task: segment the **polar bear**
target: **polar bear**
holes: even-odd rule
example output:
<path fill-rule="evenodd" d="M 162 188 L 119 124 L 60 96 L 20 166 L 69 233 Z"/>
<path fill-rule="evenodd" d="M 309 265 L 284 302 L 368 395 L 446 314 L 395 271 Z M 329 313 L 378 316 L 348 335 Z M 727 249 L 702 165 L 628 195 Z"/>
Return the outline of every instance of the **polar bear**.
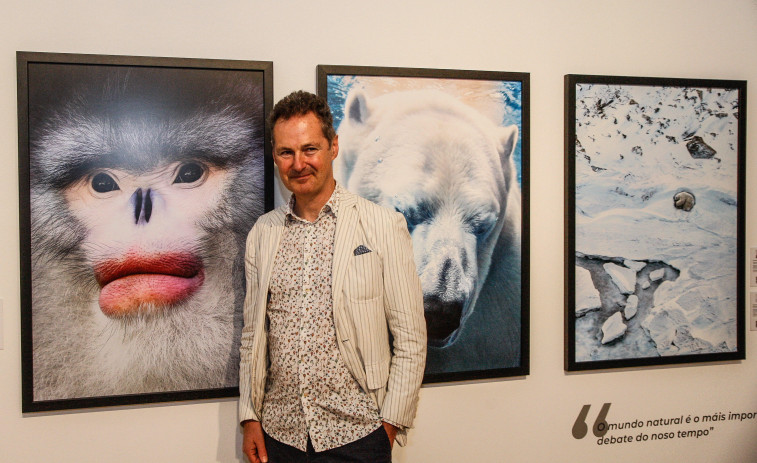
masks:
<path fill-rule="evenodd" d="M 497 273 L 499 281 L 494 281 L 485 304 L 509 305 L 511 311 L 520 311 L 520 273 L 521 195 L 512 154 L 518 139 L 518 126 L 499 127 L 479 112 L 447 93 L 437 90 L 399 91 L 370 98 L 364 90 L 352 88 L 346 99 L 343 119 L 338 130 L 340 153 L 334 164 L 335 178 L 349 189 L 372 201 L 404 213 L 413 242 L 414 256 L 424 293 L 424 306 L 430 346 L 447 347 L 454 343 L 463 325 L 473 312 L 492 265 L 493 256 L 505 269 Z"/>

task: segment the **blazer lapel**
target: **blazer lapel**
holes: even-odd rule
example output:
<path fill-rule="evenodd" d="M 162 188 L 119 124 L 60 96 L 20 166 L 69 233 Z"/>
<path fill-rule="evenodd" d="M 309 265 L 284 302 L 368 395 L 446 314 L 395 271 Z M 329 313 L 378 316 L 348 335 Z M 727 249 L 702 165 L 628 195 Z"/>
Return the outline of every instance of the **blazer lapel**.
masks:
<path fill-rule="evenodd" d="M 353 251 L 351 247 L 354 235 L 358 226 L 359 218 L 356 206 L 356 197 L 351 193 L 344 191 L 341 197 L 338 212 L 335 234 L 335 246 L 332 267 L 332 294 L 335 309 L 341 305 L 337 302 L 341 300 L 342 289 L 348 261 Z"/>
<path fill-rule="evenodd" d="M 275 215 L 268 224 L 270 229 L 265 238 L 266 243 L 262 248 L 265 252 L 261 264 L 261 274 L 263 279 L 259 288 L 266 288 L 266 293 L 263 297 L 267 298 L 267 288 L 269 287 L 274 261 L 280 245 L 280 240 L 282 236 L 286 215 L 282 206 L 275 210 Z"/>

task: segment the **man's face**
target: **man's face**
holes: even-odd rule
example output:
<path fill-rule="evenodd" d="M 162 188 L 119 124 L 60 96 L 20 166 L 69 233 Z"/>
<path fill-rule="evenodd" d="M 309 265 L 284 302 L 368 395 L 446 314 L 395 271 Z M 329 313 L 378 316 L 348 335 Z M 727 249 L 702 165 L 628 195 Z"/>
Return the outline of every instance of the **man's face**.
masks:
<path fill-rule="evenodd" d="M 294 194 L 299 200 L 310 200 L 316 198 L 320 195 L 326 196 L 324 202 L 329 198 L 334 182 L 332 162 L 338 155 L 338 141 L 335 137 L 330 148 L 328 141 L 323 134 L 320 121 L 316 115 L 312 112 L 302 116 L 295 116 L 289 119 L 277 121 L 273 129 L 273 158 L 284 186 Z"/>

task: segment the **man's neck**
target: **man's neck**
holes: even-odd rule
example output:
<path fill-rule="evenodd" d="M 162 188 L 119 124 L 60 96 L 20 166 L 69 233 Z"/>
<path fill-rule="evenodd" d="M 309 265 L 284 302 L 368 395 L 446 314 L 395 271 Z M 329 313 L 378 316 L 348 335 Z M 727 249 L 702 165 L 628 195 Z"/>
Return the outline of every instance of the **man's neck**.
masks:
<path fill-rule="evenodd" d="M 315 221 L 324 205 L 326 204 L 333 193 L 336 186 L 335 179 L 332 183 L 330 188 L 322 190 L 319 194 L 313 197 L 304 197 L 295 195 L 293 211 L 298 217 L 307 221 L 311 222 Z"/>

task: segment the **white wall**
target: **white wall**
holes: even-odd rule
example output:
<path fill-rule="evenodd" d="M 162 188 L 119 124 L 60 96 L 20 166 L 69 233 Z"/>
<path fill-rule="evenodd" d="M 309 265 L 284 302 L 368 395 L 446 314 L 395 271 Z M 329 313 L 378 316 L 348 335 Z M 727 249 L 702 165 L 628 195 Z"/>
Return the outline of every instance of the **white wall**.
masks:
<path fill-rule="evenodd" d="M 16 88 L 15 50 L 262 60 L 273 60 L 276 100 L 298 87 L 314 91 L 316 64 L 341 64 L 513 71 L 531 72 L 531 373 L 528 377 L 423 387 L 417 425 L 406 448 L 394 450 L 395 462 L 507 461 L 512 462 L 634 461 L 757 462 L 757 421 L 715 423 L 708 437 L 598 446 L 595 439 L 574 440 L 571 427 L 583 404 L 591 404 L 590 425 L 603 402 L 612 402 L 610 420 L 650 419 L 733 411 L 757 411 L 757 335 L 747 331 L 747 361 L 571 374 L 563 372 L 563 75 L 569 73 L 735 79 L 757 82 L 757 3 L 753 0 L 641 0 L 624 2 L 610 0 L 540 1 L 448 0 L 363 2 L 356 0 L 310 2 L 286 0 L 185 1 L 3 0 L 0 24 L 0 159 L 2 165 L 0 243 L 0 297 L 4 302 L 3 330 L 4 349 L 0 351 L 0 460 L 10 462 L 241 462 L 235 399 L 22 415 L 21 411 Z M 757 96 L 751 95 L 748 111 L 748 178 L 757 173 Z M 747 246 L 757 245 L 755 185 L 748 185 Z"/>

